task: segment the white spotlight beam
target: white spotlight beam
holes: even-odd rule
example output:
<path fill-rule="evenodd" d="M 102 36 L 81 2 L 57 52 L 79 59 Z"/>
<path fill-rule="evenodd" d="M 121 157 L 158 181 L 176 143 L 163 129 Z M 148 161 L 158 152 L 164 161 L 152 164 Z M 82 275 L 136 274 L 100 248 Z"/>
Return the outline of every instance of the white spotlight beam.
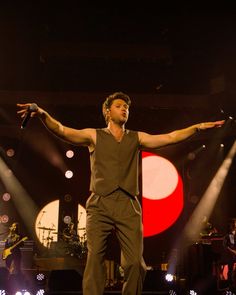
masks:
<path fill-rule="evenodd" d="M 26 227 L 33 237 L 35 236 L 34 227 L 33 225 L 35 221 L 37 210 L 38 212 L 36 205 L 23 187 L 14 175 L 12 171 L 6 164 L 3 160 L 4 159 L 0 158 L 0 177 L 6 189 L 11 195 L 16 208 L 17 209 L 19 214 L 24 222 Z"/>
<path fill-rule="evenodd" d="M 208 218 L 211 214 L 214 208 L 216 202 L 221 190 L 230 167 L 232 163 L 234 157 L 236 153 L 236 141 L 235 141 L 228 154 L 221 165 L 208 187 L 186 225 L 184 231 L 184 235 L 186 239 L 190 241 L 194 241 L 199 238 L 200 233 L 202 225 L 202 219 L 205 215 Z"/>
<path fill-rule="evenodd" d="M 29 133 L 27 136 L 27 142 L 29 146 L 45 158 L 50 164 L 59 169 L 64 173 L 68 168 L 60 153 L 50 138 L 48 138 L 47 134 L 42 133 L 36 133 L 38 134 L 33 133 Z M 39 146 L 38 142 L 42 142 L 44 144 L 40 145 Z"/>
<path fill-rule="evenodd" d="M 195 242 L 199 239 L 202 227 L 202 223 L 203 217 L 209 218 L 213 210 L 218 197 L 234 157 L 236 153 L 236 140 L 230 150 L 208 187 L 196 208 L 195 209 L 185 227 L 182 235 L 177 243 L 178 244 L 177 248 L 184 249 L 191 244 Z M 168 269 L 171 273 L 175 273 L 178 258 L 174 255 L 171 255 L 168 261 Z"/>

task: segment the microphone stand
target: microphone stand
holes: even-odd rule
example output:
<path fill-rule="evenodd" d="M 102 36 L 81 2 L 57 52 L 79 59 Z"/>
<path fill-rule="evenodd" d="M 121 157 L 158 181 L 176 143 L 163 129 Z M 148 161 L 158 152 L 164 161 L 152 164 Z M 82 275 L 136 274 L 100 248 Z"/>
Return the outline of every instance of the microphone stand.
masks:
<path fill-rule="evenodd" d="M 41 221 L 44 214 L 45 212 L 46 214 L 46 211 L 42 211 L 42 214 L 37 224 L 37 228 L 39 228 L 39 241 L 41 242 L 41 229 L 39 227 L 41 226 Z M 43 235 L 43 239 L 44 241 L 44 237 Z"/>

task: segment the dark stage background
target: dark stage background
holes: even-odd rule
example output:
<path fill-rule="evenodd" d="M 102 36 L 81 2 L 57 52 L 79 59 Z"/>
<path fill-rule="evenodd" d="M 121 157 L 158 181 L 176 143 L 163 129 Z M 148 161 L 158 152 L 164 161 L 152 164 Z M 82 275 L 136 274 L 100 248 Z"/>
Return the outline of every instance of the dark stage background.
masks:
<path fill-rule="evenodd" d="M 148 265 L 155 265 L 165 261 L 174 247 L 180 233 L 218 168 L 221 161 L 216 157 L 217 143 L 223 142 L 225 156 L 235 140 L 235 119 L 236 114 L 235 95 L 236 89 L 235 76 L 236 23 L 235 10 L 218 8 L 191 9 L 180 7 L 161 7 L 155 9 L 149 5 L 138 6 L 117 4 L 107 6 L 83 4 L 79 1 L 62 1 L 53 6 L 51 1 L 40 1 L 40 5 L 25 2 L 18 5 L 0 4 L 0 138 L 1 156 L 40 209 L 48 202 L 68 194 L 84 205 L 89 194 L 89 157 L 87 149 L 74 147 L 75 157 L 71 160 L 64 157 L 65 150 L 72 146 L 58 140 L 48 132 L 37 119 L 32 119 L 24 130 L 20 130 L 21 120 L 16 114 L 16 102 L 35 102 L 46 109 L 61 122 L 74 128 L 95 127 L 104 127 L 104 122 L 101 112 L 101 105 L 105 97 L 114 91 L 124 91 L 130 95 L 132 102 L 127 128 L 154 133 L 163 133 L 203 121 L 233 118 L 222 136 L 217 129 L 198 133 L 188 140 L 177 145 L 160 149 L 155 152 L 174 163 L 183 179 L 185 204 L 183 212 L 175 224 L 166 231 L 156 236 L 145 238 L 144 255 Z M 221 234 L 225 234 L 228 218 L 236 216 L 235 205 L 235 184 L 236 166 L 234 160 L 226 178 L 210 220 Z M 44 157 L 40 150 L 49 151 L 52 146 L 74 173 L 74 177 L 68 181 L 61 171 Z M 193 160 L 189 160 L 188 154 L 204 144 L 208 147 Z M 11 147 L 15 149 L 15 155 L 11 158 L 7 157 L 5 151 Z M 16 208 L 12 207 L 12 218 L 21 220 Z M 4 210 L 4 203 L 1 199 L 0 204 L 0 216 Z M 0 192 L 5 193 L 5 186 L 1 182 Z"/>

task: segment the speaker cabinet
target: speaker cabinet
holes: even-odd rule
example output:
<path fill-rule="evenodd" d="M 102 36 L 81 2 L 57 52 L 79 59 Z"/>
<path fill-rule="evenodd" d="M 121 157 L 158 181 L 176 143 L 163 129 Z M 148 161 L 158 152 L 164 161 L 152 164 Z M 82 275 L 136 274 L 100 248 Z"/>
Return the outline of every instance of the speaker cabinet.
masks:
<path fill-rule="evenodd" d="M 52 270 L 49 276 L 48 284 L 48 288 L 50 292 L 54 292 L 57 291 L 57 292 L 66 291 L 70 292 L 77 291 L 81 291 L 82 289 L 82 277 L 76 270 L 72 269 L 66 269 L 64 270 Z"/>
<path fill-rule="evenodd" d="M 163 291 L 167 289 L 167 286 L 165 282 L 165 277 L 166 271 L 156 269 L 154 270 L 148 270 L 144 281 L 143 290 L 146 291 Z"/>

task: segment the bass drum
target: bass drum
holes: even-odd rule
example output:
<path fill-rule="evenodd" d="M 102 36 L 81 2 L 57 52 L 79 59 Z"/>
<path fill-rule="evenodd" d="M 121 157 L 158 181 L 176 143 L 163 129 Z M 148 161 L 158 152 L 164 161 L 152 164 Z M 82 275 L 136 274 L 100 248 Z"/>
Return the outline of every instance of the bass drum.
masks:
<path fill-rule="evenodd" d="M 80 244 L 82 243 L 78 242 L 74 241 L 76 242 L 71 242 L 67 243 L 66 250 L 66 254 L 77 258 L 81 260 L 83 260 L 87 258 L 87 248 L 85 244 Z"/>
<path fill-rule="evenodd" d="M 62 237 L 65 242 L 69 242 L 78 241 L 79 243 L 79 237 L 80 236 L 76 235 L 75 231 L 71 232 L 69 228 L 66 228 L 63 230 Z"/>

